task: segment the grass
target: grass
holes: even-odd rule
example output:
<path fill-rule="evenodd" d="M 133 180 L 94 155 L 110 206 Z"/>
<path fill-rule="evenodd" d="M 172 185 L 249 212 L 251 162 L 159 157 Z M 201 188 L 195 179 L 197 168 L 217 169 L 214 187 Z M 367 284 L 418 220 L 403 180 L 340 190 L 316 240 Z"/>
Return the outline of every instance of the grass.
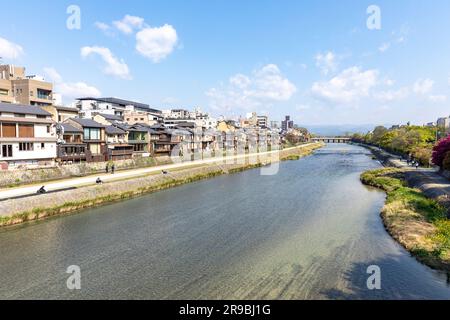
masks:
<path fill-rule="evenodd" d="M 404 171 L 393 168 L 386 168 L 364 172 L 361 176 L 361 180 L 364 184 L 376 187 L 385 191 L 387 195 L 386 203 L 381 214 L 385 225 L 388 232 L 419 260 L 433 268 L 450 271 L 450 222 L 447 218 L 447 210 L 435 200 L 426 197 L 420 190 L 408 187 L 405 182 L 404 177 Z"/>

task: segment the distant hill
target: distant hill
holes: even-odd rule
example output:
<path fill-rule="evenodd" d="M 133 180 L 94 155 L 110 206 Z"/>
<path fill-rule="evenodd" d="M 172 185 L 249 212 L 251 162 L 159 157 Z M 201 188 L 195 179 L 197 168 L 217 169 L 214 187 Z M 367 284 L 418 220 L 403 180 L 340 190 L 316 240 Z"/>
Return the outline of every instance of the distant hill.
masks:
<path fill-rule="evenodd" d="M 301 125 L 301 127 L 307 128 L 312 134 L 324 136 L 332 136 L 334 135 L 339 136 L 348 134 L 361 133 L 366 133 L 373 130 L 377 125 L 373 124 L 363 124 L 361 125 Z M 385 127 L 391 127 L 391 125 L 384 124 Z"/>

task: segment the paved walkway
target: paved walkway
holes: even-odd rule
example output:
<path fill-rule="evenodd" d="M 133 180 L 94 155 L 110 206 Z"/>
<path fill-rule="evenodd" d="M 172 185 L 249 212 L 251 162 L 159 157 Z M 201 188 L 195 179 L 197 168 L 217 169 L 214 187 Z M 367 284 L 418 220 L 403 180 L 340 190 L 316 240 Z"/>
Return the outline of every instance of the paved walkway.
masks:
<path fill-rule="evenodd" d="M 156 166 L 138 169 L 117 172 L 114 174 L 100 174 L 83 177 L 67 179 L 44 183 L 46 191 L 51 192 L 59 191 L 89 185 L 93 185 L 96 183 L 96 179 L 99 178 L 104 182 L 109 182 L 117 180 L 123 180 L 135 177 L 139 177 L 145 175 L 153 173 L 159 173 L 164 170 L 166 171 L 193 166 L 197 166 L 214 163 L 219 164 L 224 163 L 233 159 L 240 159 L 248 157 L 262 156 L 266 156 L 275 154 L 280 151 L 272 151 L 268 152 L 265 152 L 249 154 L 245 154 L 220 158 L 211 158 L 203 160 L 199 160 L 167 165 Z M 31 195 L 35 195 L 40 186 L 35 184 L 31 185 L 4 189 L 0 189 L 0 201 L 13 198 L 17 198 Z M 306 147 L 312 145 L 312 143 L 311 143 L 300 146 L 301 147 Z M 299 147 L 294 147 L 283 149 L 284 150 L 291 150 Z"/>
<path fill-rule="evenodd" d="M 377 148 L 373 148 L 378 152 L 382 154 L 385 159 L 385 163 L 394 167 L 406 169 L 405 177 L 409 185 L 412 187 L 420 189 L 426 196 L 437 200 L 448 208 L 450 208 L 450 180 L 440 174 L 437 168 L 424 168 L 420 167 L 417 169 L 407 164 L 408 163 L 399 157 Z"/>

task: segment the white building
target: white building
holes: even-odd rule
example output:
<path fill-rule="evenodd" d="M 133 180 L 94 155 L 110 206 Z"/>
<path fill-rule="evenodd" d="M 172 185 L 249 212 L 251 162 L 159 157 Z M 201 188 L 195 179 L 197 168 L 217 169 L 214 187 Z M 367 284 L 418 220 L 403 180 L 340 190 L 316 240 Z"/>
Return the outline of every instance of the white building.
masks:
<path fill-rule="evenodd" d="M 149 105 L 137 102 L 115 98 L 110 97 L 108 98 L 97 98 L 87 97 L 77 99 L 75 106 L 80 110 L 80 117 L 85 118 L 92 118 L 98 113 L 114 115 L 123 116 L 126 110 L 143 111 L 158 113 L 161 111 L 154 109 L 150 108 Z"/>
<path fill-rule="evenodd" d="M 216 128 L 217 124 L 217 120 L 210 117 L 208 113 L 202 112 L 200 108 L 196 108 L 193 112 L 183 109 L 163 110 L 162 112 L 163 118 L 163 122 L 166 128 L 172 128 L 180 124 L 185 123 L 194 123 L 196 127 L 200 127 L 206 129 L 211 129 Z"/>
<path fill-rule="evenodd" d="M 444 117 L 446 118 L 439 118 L 437 121 L 437 126 L 445 129 L 449 129 L 450 127 L 450 118 L 448 117 Z"/>
<path fill-rule="evenodd" d="M 56 145 L 57 139 L 55 125 L 51 114 L 36 106 L 31 106 L 0 103 L 0 162 L 6 163 L 11 167 L 15 167 L 23 165 L 29 167 L 47 165 L 53 164 L 57 154 L 57 149 Z"/>

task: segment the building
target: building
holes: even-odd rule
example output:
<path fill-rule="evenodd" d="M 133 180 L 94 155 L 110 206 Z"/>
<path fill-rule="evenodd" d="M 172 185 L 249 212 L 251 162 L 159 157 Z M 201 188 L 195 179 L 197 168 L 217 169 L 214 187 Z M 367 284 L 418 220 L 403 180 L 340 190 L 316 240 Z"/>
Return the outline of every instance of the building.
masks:
<path fill-rule="evenodd" d="M 257 115 L 257 126 L 261 128 L 267 128 L 269 125 L 268 121 L 268 117 L 263 115 L 259 115 L 258 117 Z"/>
<path fill-rule="evenodd" d="M 54 121 L 59 123 L 63 122 L 68 119 L 78 117 L 78 109 L 71 107 L 67 107 L 55 105 L 51 105 L 47 106 L 43 106 L 42 109 L 43 109 L 51 114 Z"/>
<path fill-rule="evenodd" d="M 278 129 L 280 128 L 280 124 L 279 121 L 270 121 L 270 127 L 273 129 Z"/>
<path fill-rule="evenodd" d="M 88 146 L 83 140 L 83 130 L 68 123 L 62 123 L 60 130 L 60 139 L 58 140 L 57 151 L 57 161 L 63 164 L 68 164 L 84 162 L 87 160 L 87 153 L 86 153 Z"/>
<path fill-rule="evenodd" d="M 25 76 L 25 67 L 18 67 L 11 65 L 0 65 L 0 101 L 7 103 L 15 103 L 25 105 L 46 106 L 53 105 L 53 83 L 47 82 L 41 77 L 33 75 L 31 76 Z"/>
<path fill-rule="evenodd" d="M 83 130 L 83 143 L 85 143 L 87 147 L 86 152 L 86 161 L 91 162 L 99 162 L 108 160 L 108 153 L 106 147 L 106 135 L 105 130 L 106 126 L 95 121 L 91 119 L 69 118 L 64 122 L 71 125 L 76 128 Z"/>
<path fill-rule="evenodd" d="M 57 140 L 56 129 L 50 113 L 36 106 L 14 104 L 4 103 L 0 103 L 0 162 L 6 162 L 10 166 L 16 167 L 21 165 L 28 166 L 36 166 L 49 165 L 53 164 L 57 154 L 57 149 L 56 144 Z"/>
<path fill-rule="evenodd" d="M 437 126 L 446 130 L 448 130 L 450 127 L 450 117 L 442 117 L 444 118 L 439 118 L 436 123 L 437 123 Z"/>
<path fill-rule="evenodd" d="M 285 116 L 285 121 L 284 119 L 281 123 L 281 129 L 286 132 L 293 128 L 294 128 L 294 123 L 291 119 L 290 121 L 290 116 Z"/>
<path fill-rule="evenodd" d="M 146 157 L 150 156 L 150 140 L 148 130 L 149 126 L 138 124 L 131 125 L 124 123 L 120 124 L 116 123 L 115 126 L 127 132 L 126 141 L 127 144 L 131 145 L 132 149 L 133 156 L 139 156 Z"/>
<path fill-rule="evenodd" d="M 138 123 L 145 124 L 150 126 L 159 123 L 163 121 L 163 118 L 162 113 L 158 113 L 146 111 L 138 110 L 132 110 L 126 109 L 124 115 L 124 121 L 129 124 L 132 125 Z"/>
<path fill-rule="evenodd" d="M 187 110 L 183 109 L 173 109 L 171 110 L 164 110 L 163 109 L 162 114 L 164 118 L 175 119 L 192 119 L 191 116 L 191 112 Z"/>
<path fill-rule="evenodd" d="M 171 129 L 175 128 L 181 124 L 190 123 L 196 125 L 193 127 L 198 127 L 206 129 L 214 129 L 217 125 L 217 119 L 211 118 L 209 114 L 201 111 L 200 108 L 196 108 L 193 112 L 189 112 L 188 110 L 182 109 L 164 110 L 162 113 L 163 118 L 162 122 L 166 128 Z"/>
<path fill-rule="evenodd" d="M 161 111 L 154 109 L 150 108 L 149 105 L 133 101 L 110 97 L 106 98 L 100 98 L 86 97 L 77 99 L 75 105 L 78 109 L 82 118 L 91 118 L 97 113 L 109 114 L 113 115 L 124 116 L 125 110 L 142 111 L 158 113 L 161 113 Z"/>
<path fill-rule="evenodd" d="M 116 123 L 123 123 L 123 117 L 116 115 L 100 113 L 98 113 L 93 116 L 93 120 L 97 122 L 107 126 Z"/>
<path fill-rule="evenodd" d="M 127 138 L 128 132 L 114 125 L 110 125 L 105 128 L 107 146 L 108 160 L 114 160 L 112 161 L 118 160 L 131 159 L 133 156 L 134 149 L 133 145 L 127 143 Z"/>

